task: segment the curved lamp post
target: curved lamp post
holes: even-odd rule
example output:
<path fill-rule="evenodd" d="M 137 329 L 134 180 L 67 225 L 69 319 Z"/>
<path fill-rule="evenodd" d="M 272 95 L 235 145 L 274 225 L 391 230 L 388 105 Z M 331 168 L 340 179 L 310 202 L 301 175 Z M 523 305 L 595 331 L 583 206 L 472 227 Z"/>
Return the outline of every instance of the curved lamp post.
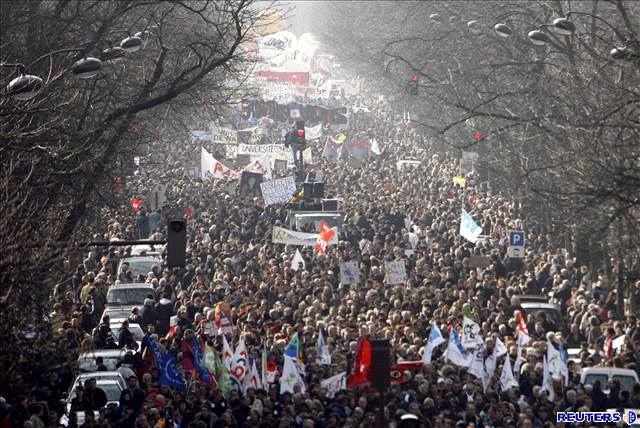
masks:
<path fill-rule="evenodd" d="M 533 30 L 528 33 L 528 37 L 532 44 L 539 46 L 543 46 L 551 42 L 549 35 L 548 35 L 542 31 L 538 30 Z"/>
<path fill-rule="evenodd" d="M 567 36 L 572 34 L 576 31 L 576 27 L 575 23 L 570 20 L 566 18 L 556 18 L 553 22 L 551 26 L 552 30 L 559 34 Z"/>
<path fill-rule="evenodd" d="M 98 74 L 101 69 L 102 65 L 102 61 L 97 58 L 92 57 L 88 57 L 77 61 L 72 65 L 71 70 L 73 74 L 77 77 L 81 79 L 86 79 L 91 78 Z"/>
<path fill-rule="evenodd" d="M 100 56 L 102 61 L 107 62 L 115 62 L 119 61 L 124 57 L 126 52 L 123 48 L 119 47 L 112 47 L 103 50 Z"/>
<path fill-rule="evenodd" d="M 10 81 L 6 88 L 8 94 L 18 101 L 26 101 L 35 97 L 44 86 L 43 79 L 35 75 L 25 74 L 25 66 L 22 64 L 1 64 L 2 67 L 15 67 L 17 70 L 19 75 Z"/>
<path fill-rule="evenodd" d="M 441 22 L 441 17 L 438 13 L 434 13 L 429 16 L 430 20 L 434 22 L 439 23 Z"/>
<path fill-rule="evenodd" d="M 511 36 L 513 31 L 510 27 L 503 23 L 499 23 L 494 26 L 494 32 L 499 36 L 505 38 L 507 38 Z"/>
<path fill-rule="evenodd" d="M 134 35 L 135 36 L 130 36 L 122 40 L 120 44 L 120 48 L 127 52 L 133 52 L 137 51 L 141 48 L 143 43 L 141 38 Z"/>
<path fill-rule="evenodd" d="M 480 30 L 480 26 L 477 20 L 472 20 L 467 22 L 467 26 L 470 32 L 471 31 L 473 33 L 478 33 Z"/>

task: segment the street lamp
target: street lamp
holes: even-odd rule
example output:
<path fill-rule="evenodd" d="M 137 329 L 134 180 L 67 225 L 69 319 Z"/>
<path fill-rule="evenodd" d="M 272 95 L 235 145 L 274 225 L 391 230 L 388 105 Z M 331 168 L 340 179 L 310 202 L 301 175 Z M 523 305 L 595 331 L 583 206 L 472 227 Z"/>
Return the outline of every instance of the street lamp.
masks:
<path fill-rule="evenodd" d="M 576 25 L 570 20 L 566 18 L 556 18 L 553 22 L 551 27 L 556 33 L 567 36 L 573 34 L 576 30 Z"/>
<path fill-rule="evenodd" d="M 20 75 L 9 82 L 6 89 L 8 94 L 18 101 L 26 101 L 34 98 L 37 94 L 44 86 L 43 79 L 35 75 L 25 74 L 25 66 L 22 64 L 0 64 L 4 67 L 15 67 Z"/>
<path fill-rule="evenodd" d="M 120 47 L 112 47 L 103 50 L 101 56 L 101 60 L 105 62 L 116 62 L 121 60 L 124 56 L 126 51 Z"/>
<path fill-rule="evenodd" d="M 550 38 L 547 34 L 542 31 L 538 30 L 533 30 L 528 33 L 528 37 L 532 44 L 539 46 L 543 46 L 549 43 L 551 43 L 551 39 Z"/>
<path fill-rule="evenodd" d="M 499 23 L 494 26 L 494 31 L 497 35 L 501 37 L 506 38 L 510 37 L 512 34 L 512 30 L 510 27 L 503 23 Z"/>
<path fill-rule="evenodd" d="M 430 20 L 434 22 L 439 23 L 441 22 L 441 16 L 437 13 L 435 13 L 430 15 Z"/>
<path fill-rule="evenodd" d="M 132 36 L 130 36 L 126 38 L 121 41 L 120 46 L 123 49 L 127 52 L 135 52 L 139 50 L 142 46 L 143 43 L 141 38 L 136 35 Z"/>
<path fill-rule="evenodd" d="M 77 61 L 72 65 L 71 70 L 73 74 L 77 77 L 81 79 L 86 79 L 94 77 L 100 70 L 102 66 L 102 62 L 97 58 L 91 57 L 87 57 Z"/>
<path fill-rule="evenodd" d="M 480 30 L 479 25 L 477 20 L 470 20 L 472 21 L 468 21 L 467 26 L 470 31 L 474 33 L 478 33 Z"/>

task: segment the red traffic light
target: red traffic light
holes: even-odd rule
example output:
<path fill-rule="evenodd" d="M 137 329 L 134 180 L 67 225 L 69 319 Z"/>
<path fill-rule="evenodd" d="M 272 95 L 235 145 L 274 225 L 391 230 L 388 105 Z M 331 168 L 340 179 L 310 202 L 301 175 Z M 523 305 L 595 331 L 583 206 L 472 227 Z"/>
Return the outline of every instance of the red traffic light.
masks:
<path fill-rule="evenodd" d="M 300 138 L 304 138 L 305 136 L 305 130 L 301 129 L 299 130 L 297 130 L 297 136 Z"/>
<path fill-rule="evenodd" d="M 477 132 L 473 134 L 473 138 L 478 141 L 482 138 L 482 134 L 478 132 Z"/>
<path fill-rule="evenodd" d="M 418 75 L 415 74 L 411 76 L 411 81 L 417 81 L 418 79 Z"/>

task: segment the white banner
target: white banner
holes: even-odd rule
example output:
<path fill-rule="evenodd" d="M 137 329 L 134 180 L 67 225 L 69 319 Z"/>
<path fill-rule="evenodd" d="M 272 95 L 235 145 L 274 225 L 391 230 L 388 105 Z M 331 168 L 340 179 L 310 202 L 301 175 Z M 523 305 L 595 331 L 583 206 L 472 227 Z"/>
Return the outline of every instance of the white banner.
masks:
<path fill-rule="evenodd" d="M 416 167 L 421 165 L 421 161 L 411 160 L 401 160 L 396 162 L 397 169 L 400 170 L 408 166 L 411 166 Z"/>
<path fill-rule="evenodd" d="M 306 233 L 289 230 L 275 225 L 272 232 L 272 242 L 276 244 L 282 244 L 306 246 L 315 246 L 319 234 L 313 233 Z M 333 226 L 334 233 L 328 243 L 331 245 L 338 245 L 338 228 Z"/>
<path fill-rule="evenodd" d="M 391 261 L 391 262 L 385 262 L 386 282 L 388 285 L 402 284 L 407 280 L 406 274 L 406 270 L 404 261 Z"/>
<path fill-rule="evenodd" d="M 291 149 L 286 147 L 284 144 L 238 144 L 237 155 L 248 155 L 253 158 L 257 157 L 261 157 L 268 154 L 277 159 L 293 160 L 293 154 Z"/>
<path fill-rule="evenodd" d="M 347 379 L 346 372 L 342 372 L 322 381 L 321 382 L 321 387 L 327 389 L 327 397 L 332 398 L 335 396 L 335 393 L 341 390 L 346 390 L 346 381 Z"/>
<path fill-rule="evenodd" d="M 339 264 L 340 272 L 340 282 L 346 285 L 355 284 L 359 283 L 359 271 L 357 261 L 351 261 L 347 262 L 342 262 Z"/>
<path fill-rule="evenodd" d="M 208 179 L 236 179 L 240 177 L 237 171 L 232 170 L 224 165 L 212 156 L 203 146 L 201 149 L 201 175 L 203 180 Z"/>
<path fill-rule="evenodd" d="M 289 201 L 296 191 L 295 178 L 292 176 L 287 177 L 275 180 L 264 182 L 260 184 L 263 197 L 266 206 L 279 203 L 284 203 Z"/>
<path fill-rule="evenodd" d="M 213 138 L 211 134 L 205 131 L 191 131 L 191 142 L 194 144 L 202 142 L 212 141 L 212 137 Z"/>
<path fill-rule="evenodd" d="M 210 129 L 211 129 L 211 140 L 213 143 L 226 144 L 236 144 L 238 139 L 238 132 L 235 130 L 218 126 L 212 125 Z"/>
<path fill-rule="evenodd" d="M 313 127 L 305 127 L 305 139 L 308 140 L 314 140 L 320 138 L 322 135 L 322 124 L 319 124 Z"/>

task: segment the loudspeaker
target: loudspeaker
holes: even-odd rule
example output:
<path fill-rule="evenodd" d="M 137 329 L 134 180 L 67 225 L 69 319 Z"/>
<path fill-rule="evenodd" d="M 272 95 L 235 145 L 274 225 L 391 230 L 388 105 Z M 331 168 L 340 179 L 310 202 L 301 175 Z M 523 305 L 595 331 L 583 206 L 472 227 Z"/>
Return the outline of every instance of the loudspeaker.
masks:
<path fill-rule="evenodd" d="M 313 185 L 313 197 L 316 198 L 324 198 L 325 187 L 325 183 L 323 182 L 314 182 Z"/>
<path fill-rule="evenodd" d="M 322 202 L 322 211 L 337 211 L 338 209 L 338 200 L 336 199 L 324 199 L 320 202 Z"/>
<path fill-rule="evenodd" d="M 184 267 L 186 259 L 186 246 L 187 242 L 186 225 L 186 221 L 182 219 L 171 219 L 168 221 L 167 246 L 167 265 L 170 267 Z"/>
<path fill-rule="evenodd" d="M 390 385 L 390 380 L 391 358 L 390 352 L 391 348 L 388 340 L 370 340 L 371 348 L 371 362 L 370 367 L 371 383 L 372 387 L 383 393 Z"/>
<path fill-rule="evenodd" d="M 303 185 L 303 196 L 305 200 L 312 200 L 314 197 L 314 183 L 308 182 L 304 182 Z"/>

